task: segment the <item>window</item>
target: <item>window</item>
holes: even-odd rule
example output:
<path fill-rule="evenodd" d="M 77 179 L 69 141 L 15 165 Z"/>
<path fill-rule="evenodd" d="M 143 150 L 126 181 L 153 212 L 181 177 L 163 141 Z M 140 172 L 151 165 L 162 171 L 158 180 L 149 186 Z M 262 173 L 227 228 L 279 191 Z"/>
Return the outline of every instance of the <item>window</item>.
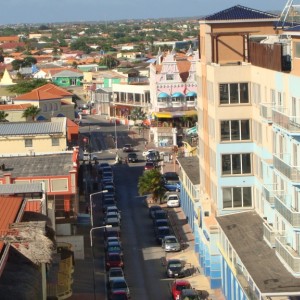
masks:
<path fill-rule="evenodd" d="M 295 45 L 295 57 L 300 58 L 300 43 L 298 42 L 296 42 Z"/>
<path fill-rule="evenodd" d="M 172 74 L 166 74 L 166 80 L 174 80 L 174 75 Z"/>
<path fill-rule="evenodd" d="M 220 99 L 220 104 L 234 104 L 249 103 L 249 98 L 248 83 L 231 83 L 229 84 L 221 84 L 219 85 Z"/>
<path fill-rule="evenodd" d="M 52 146 L 59 146 L 59 139 L 57 138 L 53 138 L 51 139 L 52 141 Z"/>
<path fill-rule="evenodd" d="M 25 147 L 32 147 L 33 144 L 32 139 L 25 139 Z"/>
<path fill-rule="evenodd" d="M 249 120 L 229 120 L 227 121 L 221 121 L 221 141 L 226 141 L 245 140 L 249 140 L 250 138 L 250 124 Z"/>
<path fill-rule="evenodd" d="M 226 154 L 222 155 L 222 175 L 228 175 L 247 174 L 251 174 L 251 155 L 248 153 L 244 154 Z"/>
<path fill-rule="evenodd" d="M 222 189 L 223 193 L 223 208 L 235 208 L 248 207 L 252 207 L 252 191 L 251 187 L 228 187 Z"/>

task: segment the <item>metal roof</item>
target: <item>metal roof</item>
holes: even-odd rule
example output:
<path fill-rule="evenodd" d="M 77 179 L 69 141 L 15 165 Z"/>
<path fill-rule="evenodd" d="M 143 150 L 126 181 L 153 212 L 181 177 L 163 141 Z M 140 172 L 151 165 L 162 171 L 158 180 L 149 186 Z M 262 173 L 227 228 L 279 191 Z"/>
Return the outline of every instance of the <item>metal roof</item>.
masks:
<path fill-rule="evenodd" d="M 43 191 L 42 187 L 42 183 L 26 183 L 22 184 L 4 184 L 0 185 L 0 195 L 10 194 L 10 195 L 14 194 L 27 193 L 42 193 Z"/>
<path fill-rule="evenodd" d="M 54 78 L 61 77 L 83 77 L 83 74 L 78 72 L 75 72 L 67 70 L 63 70 L 63 71 L 55 73 L 52 77 Z"/>
<path fill-rule="evenodd" d="M 49 134 L 60 134 L 65 132 L 66 130 L 66 118 L 56 118 L 58 119 L 54 122 L 46 121 L 48 122 L 14 122 L 0 123 L 0 136 L 24 135 L 28 135 Z"/>
<path fill-rule="evenodd" d="M 199 159 L 197 156 L 193 156 L 191 157 L 187 157 L 177 158 L 178 162 L 179 163 L 181 167 L 187 175 L 190 181 L 195 185 L 201 184 L 200 183 Z"/>
<path fill-rule="evenodd" d="M 277 15 L 257 10 L 239 5 L 237 5 L 230 8 L 221 11 L 211 15 L 204 17 L 203 20 L 211 21 L 224 20 L 251 20 L 255 19 L 259 20 L 264 19 L 270 19 L 270 20 L 280 18 Z"/>

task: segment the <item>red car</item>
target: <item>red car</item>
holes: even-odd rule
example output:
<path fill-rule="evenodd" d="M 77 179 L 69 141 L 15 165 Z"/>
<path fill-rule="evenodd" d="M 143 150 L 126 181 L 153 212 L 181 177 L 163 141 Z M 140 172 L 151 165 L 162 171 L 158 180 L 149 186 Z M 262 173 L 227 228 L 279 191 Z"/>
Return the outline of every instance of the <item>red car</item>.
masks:
<path fill-rule="evenodd" d="M 110 300 L 129 300 L 129 299 L 126 292 L 124 291 L 116 291 L 112 293 L 110 297 Z"/>
<path fill-rule="evenodd" d="M 155 169 L 156 166 L 154 162 L 146 162 L 144 169 L 146 172 L 146 170 L 150 170 Z"/>
<path fill-rule="evenodd" d="M 106 270 L 108 271 L 110 268 L 115 267 L 119 267 L 124 268 L 124 263 L 122 257 L 119 253 L 107 253 L 106 258 Z"/>
<path fill-rule="evenodd" d="M 190 285 L 189 281 L 182 279 L 177 279 L 179 280 L 174 280 L 171 286 L 172 299 L 174 300 L 178 300 L 181 294 L 181 291 L 184 289 L 191 289 L 191 285 Z"/>

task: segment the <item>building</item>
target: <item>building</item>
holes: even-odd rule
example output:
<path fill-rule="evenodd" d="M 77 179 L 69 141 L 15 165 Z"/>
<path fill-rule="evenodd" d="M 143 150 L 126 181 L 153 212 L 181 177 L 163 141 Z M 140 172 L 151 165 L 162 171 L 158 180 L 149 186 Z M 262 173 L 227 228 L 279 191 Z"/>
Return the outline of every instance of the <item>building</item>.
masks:
<path fill-rule="evenodd" d="M 290 297 L 300 295 L 300 269 L 298 264 L 300 256 L 299 229 L 300 225 L 299 202 L 299 148 L 299 120 L 298 116 L 300 94 L 299 59 L 299 32 L 297 27 L 283 31 L 273 26 L 279 20 L 279 16 L 238 5 L 203 18 L 200 22 L 200 59 L 197 66 L 198 102 L 198 128 L 199 144 L 198 152 L 200 172 L 199 202 L 183 197 L 187 202 L 182 205 L 195 234 L 195 249 L 198 254 L 200 263 L 213 288 L 221 288 L 226 298 L 231 300 L 250 299 L 292 299 Z"/>
<path fill-rule="evenodd" d="M 53 84 L 49 83 L 33 90 L 32 91 L 18 96 L 13 99 L 14 104 L 30 104 L 38 107 L 41 110 L 36 119 L 39 120 L 48 120 L 52 117 L 66 117 L 72 120 L 76 119 L 75 118 L 75 104 L 73 101 L 73 94 L 64 89 Z"/>
<path fill-rule="evenodd" d="M 185 55 L 180 55 L 174 49 L 165 55 L 160 50 L 157 56 L 156 62 L 150 65 L 150 69 L 151 113 L 151 138 L 157 146 L 170 146 L 180 144 L 182 139 L 183 127 L 189 127 L 188 122 L 192 127 L 195 123 L 197 114 L 196 109 L 197 90 L 196 73 L 196 62 L 198 59 L 198 53 L 189 48 Z"/>

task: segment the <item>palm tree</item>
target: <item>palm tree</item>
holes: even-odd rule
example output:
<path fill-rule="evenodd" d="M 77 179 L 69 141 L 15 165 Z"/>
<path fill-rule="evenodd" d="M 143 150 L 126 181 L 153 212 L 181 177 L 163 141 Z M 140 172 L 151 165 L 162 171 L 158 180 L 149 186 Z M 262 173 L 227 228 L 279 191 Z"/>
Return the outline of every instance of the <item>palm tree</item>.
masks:
<path fill-rule="evenodd" d="M 26 118 L 27 121 L 28 117 L 31 117 L 32 121 L 35 121 L 36 117 L 40 112 L 41 110 L 36 106 L 33 105 L 29 107 L 23 112 L 22 117 Z"/>
<path fill-rule="evenodd" d="M 162 182 L 162 174 L 157 169 L 153 169 L 145 172 L 144 173 L 139 179 L 138 184 L 138 189 L 140 196 L 145 195 L 151 193 L 153 198 L 154 202 L 158 202 L 162 197 L 165 194 L 166 190 L 163 185 Z"/>
<path fill-rule="evenodd" d="M 7 120 L 5 119 L 9 116 L 8 115 L 5 111 L 0 111 L 0 122 L 6 122 Z"/>
<path fill-rule="evenodd" d="M 147 119 L 147 114 L 141 110 L 143 109 L 139 107 L 138 107 L 136 108 L 135 108 L 131 111 L 130 116 L 131 120 L 134 120 L 135 122 L 139 120 L 139 121 L 143 121 Z"/>

